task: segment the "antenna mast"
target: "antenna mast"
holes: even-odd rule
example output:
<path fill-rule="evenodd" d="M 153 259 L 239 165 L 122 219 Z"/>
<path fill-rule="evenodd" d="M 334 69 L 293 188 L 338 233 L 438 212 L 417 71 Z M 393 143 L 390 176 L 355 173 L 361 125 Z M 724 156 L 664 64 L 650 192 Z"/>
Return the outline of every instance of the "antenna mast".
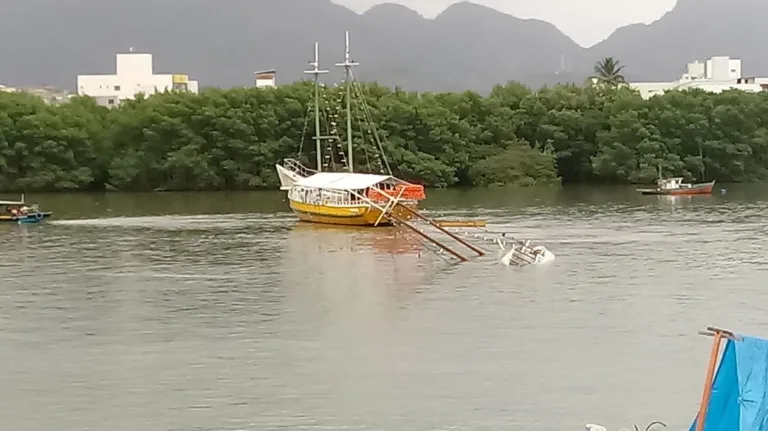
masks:
<path fill-rule="evenodd" d="M 351 68 L 360 64 L 350 60 L 350 46 L 349 31 L 346 31 L 346 40 L 345 59 L 344 63 L 338 63 L 336 66 L 345 68 L 346 99 L 347 123 L 348 158 L 348 164 L 349 172 L 352 173 L 354 163 L 352 143 L 351 107 L 351 97 L 352 93 L 351 80 Z"/>
<path fill-rule="evenodd" d="M 314 139 L 316 143 L 317 172 L 322 172 L 321 142 L 320 127 L 320 116 L 319 109 L 320 89 L 319 76 L 329 72 L 326 70 L 319 70 L 319 45 L 316 41 L 314 52 L 314 61 L 308 64 L 314 68 L 303 73 L 314 75 L 315 97 L 314 105 L 315 127 L 315 134 Z"/>

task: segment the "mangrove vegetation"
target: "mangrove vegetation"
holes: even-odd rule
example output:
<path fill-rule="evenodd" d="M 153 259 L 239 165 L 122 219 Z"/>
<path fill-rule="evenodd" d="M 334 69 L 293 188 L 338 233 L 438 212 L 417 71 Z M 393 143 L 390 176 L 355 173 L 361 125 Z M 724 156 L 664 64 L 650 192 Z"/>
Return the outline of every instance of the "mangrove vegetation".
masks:
<path fill-rule="evenodd" d="M 623 81 L 621 65 L 610 58 L 596 68 L 599 81 L 610 85 L 562 86 L 534 91 L 513 83 L 497 87 L 486 97 L 473 93 L 415 93 L 368 84 L 361 85 L 381 146 L 372 138 L 373 126 L 359 121 L 362 107 L 354 108 L 355 167 L 377 173 L 383 169 L 380 147 L 395 175 L 433 187 L 508 185 L 528 186 L 567 183 L 652 183 L 659 171 L 691 180 L 717 180 L 723 182 L 751 182 L 768 180 L 768 94 L 731 91 L 716 95 L 700 91 L 676 91 L 644 101 L 636 92 L 617 84 Z M 279 187 L 274 165 L 285 157 L 300 157 L 305 164 L 314 166 L 314 122 L 308 116 L 312 102 L 312 83 L 302 82 L 271 89 L 210 89 L 199 94 L 167 93 L 125 102 L 115 109 L 104 108 L 88 97 L 75 97 L 68 103 L 52 106 L 31 95 L 0 92 L 0 191 L 104 190 L 142 191 L 157 190 L 243 190 Z M 341 88 L 327 88 L 323 116 L 335 116 L 342 148 L 346 146 L 344 110 L 332 108 L 344 97 Z"/>

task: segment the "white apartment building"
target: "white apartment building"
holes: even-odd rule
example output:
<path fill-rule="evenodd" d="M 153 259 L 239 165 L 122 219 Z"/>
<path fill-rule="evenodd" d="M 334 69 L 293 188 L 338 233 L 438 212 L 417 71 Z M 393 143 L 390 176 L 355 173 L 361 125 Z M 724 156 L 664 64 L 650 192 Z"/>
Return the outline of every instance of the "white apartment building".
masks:
<path fill-rule="evenodd" d="M 139 93 L 150 95 L 167 91 L 186 91 L 198 94 L 198 82 L 189 79 L 188 75 L 178 74 L 154 74 L 152 54 L 132 53 L 116 54 L 116 73 L 109 75 L 78 75 L 77 80 L 78 94 L 90 96 L 96 99 L 98 103 L 107 106 L 116 106 L 123 100 L 132 99 Z"/>
<path fill-rule="evenodd" d="M 740 59 L 732 59 L 726 56 L 717 56 L 703 62 L 696 61 L 688 64 L 687 71 L 678 80 L 669 82 L 648 82 L 630 83 L 629 86 L 639 91 L 644 100 L 670 90 L 701 89 L 709 92 L 718 93 L 731 89 L 737 89 L 748 92 L 759 92 L 768 88 L 768 78 L 742 77 L 742 63 Z"/>

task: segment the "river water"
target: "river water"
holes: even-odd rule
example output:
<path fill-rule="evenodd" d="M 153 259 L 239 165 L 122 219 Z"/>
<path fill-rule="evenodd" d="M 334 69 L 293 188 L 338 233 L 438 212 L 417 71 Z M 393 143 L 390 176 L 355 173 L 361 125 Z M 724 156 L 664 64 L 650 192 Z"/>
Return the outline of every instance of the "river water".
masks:
<path fill-rule="evenodd" d="M 393 229 L 353 230 L 296 224 L 280 193 L 41 195 L 28 197 L 56 213 L 50 224 L 0 227 L 0 409 L 4 430 L 25 431 L 327 430 L 579 430 L 589 422 L 615 429 L 662 419 L 672 429 L 687 429 L 697 409 L 711 341 L 696 332 L 710 325 L 768 337 L 765 241 L 768 188 L 732 186 L 725 194 L 674 199 L 638 196 L 632 189 L 490 190 L 431 192 L 425 206 L 432 212 L 453 218 L 482 217 L 494 228 L 542 243 L 558 256 L 550 265 L 518 269 L 498 265 L 495 254 L 464 264 L 451 266 L 407 236 Z"/>

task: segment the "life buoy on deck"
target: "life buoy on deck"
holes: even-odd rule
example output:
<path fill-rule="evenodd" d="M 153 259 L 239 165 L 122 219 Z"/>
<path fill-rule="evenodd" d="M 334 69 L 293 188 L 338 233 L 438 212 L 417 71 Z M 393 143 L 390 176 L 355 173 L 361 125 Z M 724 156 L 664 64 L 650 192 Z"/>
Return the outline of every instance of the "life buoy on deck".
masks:
<path fill-rule="evenodd" d="M 41 212 L 37 212 L 35 216 L 37 220 L 42 220 L 43 218 L 43 214 Z"/>

